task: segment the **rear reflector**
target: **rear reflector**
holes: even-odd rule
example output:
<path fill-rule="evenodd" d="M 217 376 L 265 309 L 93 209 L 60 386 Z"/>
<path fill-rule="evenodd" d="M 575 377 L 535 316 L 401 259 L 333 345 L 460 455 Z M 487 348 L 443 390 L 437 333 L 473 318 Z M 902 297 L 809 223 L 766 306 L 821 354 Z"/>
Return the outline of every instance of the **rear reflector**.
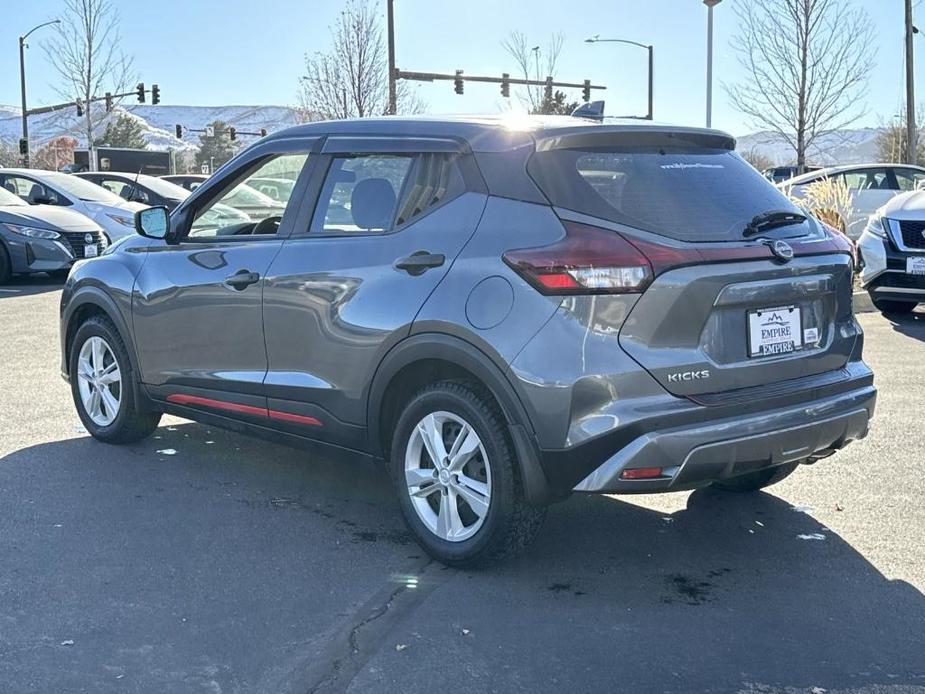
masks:
<path fill-rule="evenodd" d="M 513 250 L 504 254 L 503 260 L 529 283 L 544 294 L 574 294 L 637 293 L 643 291 L 653 279 L 652 266 L 644 254 L 617 232 L 570 222 L 564 222 L 566 237 L 547 246 Z"/>
<path fill-rule="evenodd" d="M 650 479 L 662 476 L 662 472 L 663 468 L 659 467 L 647 467 L 643 468 L 626 469 L 621 472 L 620 478 L 626 480 Z"/>

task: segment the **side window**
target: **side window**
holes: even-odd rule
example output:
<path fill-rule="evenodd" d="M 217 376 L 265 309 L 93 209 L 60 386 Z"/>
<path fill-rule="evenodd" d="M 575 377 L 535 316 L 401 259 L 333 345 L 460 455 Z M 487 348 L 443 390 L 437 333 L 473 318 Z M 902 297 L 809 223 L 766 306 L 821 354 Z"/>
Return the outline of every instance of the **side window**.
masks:
<path fill-rule="evenodd" d="M 897 168 L 892 170 L 895 175 L 899 190 L 906 191 L 917 190 L 925 181 L 925 173 L 911 169 L 903 169 Z"/>
<path fill-rule="evenodd" d="M 104 179 L 97 181 L 93 181 L 113 193 L 127 200 L 131 186 L 122 181 L 111 179 Z"/>
<path fill-rule="evenodd" d="M 311 231 L 316 233 L 377 232 L 391 230 L 401 196 L 415 157 L 383 154 L 371 154 L 351 157 L 337 157 L 332 160 L 325 179 L 312 220 Z"/>
<path fill-rule="evenodd" d="M 879 168 L 877 169 L 862 169 L 846 172 L 844 175 L 846 184 L 849 190 L 881 190 L 894 189 L 889 177 L 886 168 Z"/>
<path fill-rule="evenodd" d="M 431 207 L 450 200 L 464 192 L 465 186 L 457 161 L 457 156 L 440 153 L 423 153 L 418 159 L 407 194 L 403 197 L 396 221 L 398 225 L 412 220 Z"/>
<path fill-rule="evenodd" d="M 294 153 L 273 156 L 260 160 L 242 176 L 236 178 L 216 197 L 197 212 L 187 236 L 192 239 L 199 237 L 267 235 L 276 233 L 283 214 L 287 208 L 296 182 L 308 158 L 308 153 Z M 290 182 L 290 187 L 279 186 L 285 191 L 278 199 L 268 196 L 252 185 L 257 180 L 268 177 Z"/>

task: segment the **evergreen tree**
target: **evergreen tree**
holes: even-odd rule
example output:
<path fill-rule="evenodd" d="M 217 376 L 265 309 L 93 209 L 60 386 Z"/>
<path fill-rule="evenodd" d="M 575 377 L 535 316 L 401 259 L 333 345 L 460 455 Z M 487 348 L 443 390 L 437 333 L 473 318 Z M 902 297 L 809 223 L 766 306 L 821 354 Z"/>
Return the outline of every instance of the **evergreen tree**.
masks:
<path fill-rule="evenodd" d="M 103 146 L 139 149 L 146 149 L 147 144 L 143 136 L 143 130 L 137 119 L 125 114 L 119 114 L 115 119 L 108 122 L 102 135 L 94 140 L 94 146 Z"/>
<path fill-rule="evenodd" d="M 211 166 L 213 171 L 233 157 L 236 152 L 235 144 L 230 139 L 229 135 L 226 131 L 229 125 L 223 121 L 217 120 L 210 124 L 213 129 L 213 135 L 209 136 L 205 133 L 200 134 L 200 148 L 197 158 L 197 165 L 207 164 Z"/>
<path fill-rule="evenodd" d="M 556 115 L 570 115 L 575 109 L 579 107 L 580 103 L 576 101 L 570 102 L 566 102 L 567 96 L 563 91 L 556 90 L 551 98 L 544 94 L 542 101 L 537 108 L 530 110 L 533 114 Z"/>

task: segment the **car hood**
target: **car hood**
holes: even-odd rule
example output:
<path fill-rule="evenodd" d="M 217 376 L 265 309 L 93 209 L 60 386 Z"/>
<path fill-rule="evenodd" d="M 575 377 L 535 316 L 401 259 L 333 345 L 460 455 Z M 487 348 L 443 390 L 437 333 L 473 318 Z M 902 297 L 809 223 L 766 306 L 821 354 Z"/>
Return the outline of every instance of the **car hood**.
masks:
<path fill-rule="evenodd" d="M 122 216 L 133 217 L 135 212 L 146 208 L 147 206 L 139 203 L 126 201 L 122 203 L 113 203 L 113 204 L 90 201 L 84 201 L 85 208 L 92 213 L 116 214 Z"/>
<path fill-rule="evenodd" d="M 0 222 L 8 223 L 69 232 L 93 232 L 102 230 L 97 224 L 82 214 L 65 208 L 49 205 L 23 206 L 0 206 Z"/>
<path fill-rule="evenodd" d="M 895 196 L 878 210 L 877 214 L 883 217 L 899 219 L 908 219 L 925 220 L 925 191 L 910 191 Z"/>

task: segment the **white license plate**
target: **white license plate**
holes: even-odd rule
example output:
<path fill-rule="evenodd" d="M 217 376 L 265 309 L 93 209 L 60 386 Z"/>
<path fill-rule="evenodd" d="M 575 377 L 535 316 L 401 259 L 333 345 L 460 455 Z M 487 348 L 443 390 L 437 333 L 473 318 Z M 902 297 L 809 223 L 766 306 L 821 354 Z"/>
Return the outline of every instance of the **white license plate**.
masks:
<path fill-rule="evenodd" d="M 84 251 L 85 251 L 84 256 L 86 258 L 96 257 L 98 254 L 98 249 L 96 245 L 86 245 Z"/>
<path fill-rule="evenodd" d="M 800 349 L 803 343 L 802 334 L 801 311 L 798 307 L 784 306 L 757 310 L 748 312 L 749 357 L 760 357 L 789 353 Z"/>
<path fill-rule="evenodd" d="M 906 261 L 906 273 L 913 275 L 925 275 L 925 256 L 919 257 L 908 257 Z"/>

